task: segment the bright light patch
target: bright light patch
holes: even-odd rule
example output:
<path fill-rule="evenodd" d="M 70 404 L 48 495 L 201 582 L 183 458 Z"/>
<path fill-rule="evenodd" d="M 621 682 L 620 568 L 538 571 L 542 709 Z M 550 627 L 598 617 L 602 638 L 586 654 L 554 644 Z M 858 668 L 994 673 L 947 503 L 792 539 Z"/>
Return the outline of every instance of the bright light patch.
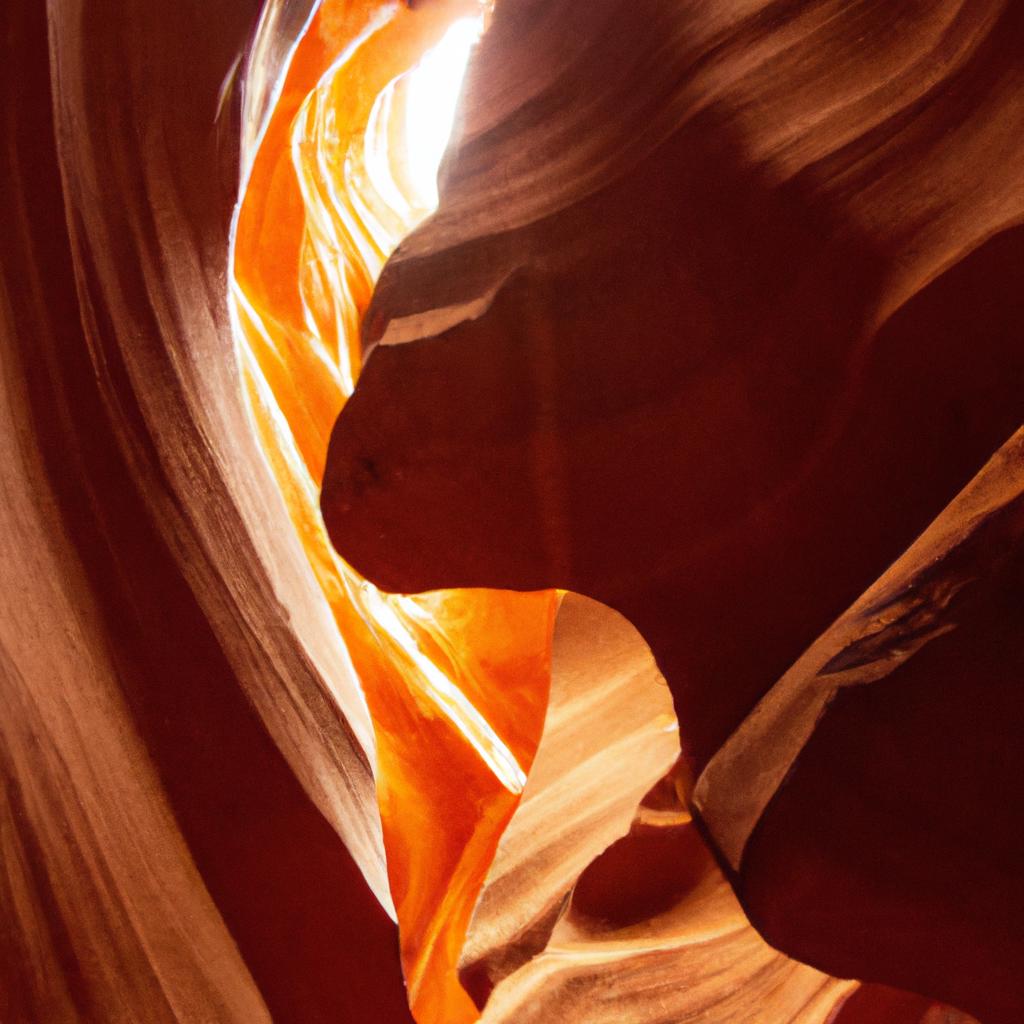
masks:
<path fill-rule="evenodd" d="M 405 131 L 407 173 L 419 206 L 434 210 L 438 203 L 437 174 L 453 128 L 454 118 L 469 57 L 482 32 L 482 18 L 465 18 L 453 23 L 437 46 L 430 50 L 408 74 Z"/>

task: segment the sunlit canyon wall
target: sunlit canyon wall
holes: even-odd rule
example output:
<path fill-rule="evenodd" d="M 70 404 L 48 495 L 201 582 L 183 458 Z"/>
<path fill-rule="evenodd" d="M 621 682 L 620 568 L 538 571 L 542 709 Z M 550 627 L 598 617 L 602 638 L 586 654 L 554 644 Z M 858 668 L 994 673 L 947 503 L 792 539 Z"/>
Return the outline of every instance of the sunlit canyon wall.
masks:
<path fill-rule="evenodd" d="M 0 1020 L 96 1021 L 738 1022 L 848 1024 L 1019 1020 L 1021 1008 L 1020 735 L 1021 245 L 1024 17 L 1011 2 L 711 3 L 416 2 L 12 3 L 0 11 L 2 106 L 3 607 L 0 622 Z"/>

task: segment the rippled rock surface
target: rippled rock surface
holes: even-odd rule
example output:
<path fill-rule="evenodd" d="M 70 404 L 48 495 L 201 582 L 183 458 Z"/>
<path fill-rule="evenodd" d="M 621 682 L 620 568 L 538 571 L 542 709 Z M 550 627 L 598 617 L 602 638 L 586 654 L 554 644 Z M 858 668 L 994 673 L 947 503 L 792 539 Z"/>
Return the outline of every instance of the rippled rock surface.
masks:
<path fill-rule="evenodd" d="M 1009 0 L 722 2 L 475 0 L 179 0 L 175 3 L 12 0 L 0 7 L 0 195 L 0 487 L 0 1019 L 18 1024 L 259 1022 L 720 1024 L 1016 1024 L 1024 1007 L 1020 670 L 1022 417 L 1023 10 Z"/>

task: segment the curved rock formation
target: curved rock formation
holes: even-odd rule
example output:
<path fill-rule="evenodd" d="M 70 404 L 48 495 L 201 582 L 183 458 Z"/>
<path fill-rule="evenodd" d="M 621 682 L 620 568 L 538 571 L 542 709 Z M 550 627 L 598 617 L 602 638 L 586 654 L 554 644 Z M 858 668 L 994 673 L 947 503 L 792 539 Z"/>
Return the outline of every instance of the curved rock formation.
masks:
<path fill-rule="evenodd" d="M 218 109 L 222 85 L 252 32 L 258 4 L 103 5 L 15 3 L 0 10 L 5 141 L 0 157 L 3 196 L 1 333 L 4 369 L 4 554 L 2 632 L 2 843 L 0 1016 L 11 1022 L 324 1021 L 373 1019 L 407 1021 L 394 927 L 365 880 L 387 893 L 365 706 L 251 431 L 237 374 L 226 301 L 228 231 L 238 186 L 238 119 Z"/>
<path fill-rule="evenodd" d="M 1021 931 L 1019 733 L 1020 293 L 1021 12 L 1007 0 L 658 2 L 501 0 L 484 12 L 474 0 L 182 0 L 173 4 L 14 0 L 0 7 L 0 195 L 0 466 L 0 1018 L 13 1024 L 256 1022 L 753 1022 L 772 1024 L 972 1024 L 941 998 L 996 1024 L 1019 1017 Z M 455 114 L 436 214 L 432 175 Z M 484 21 L 457 111 L 458 73 Z"/>
<path fill-rule="evenodd" d="M 439 212 L 400 246 L 385 269 L 363 326 L 370 359 L 333 433 L 323 493 L 324 518 L 340 552 L 379 586 L 405 592 L 446 586 L 561 587 L 594 597 L 623 613 L 642 632 L 672 688 L 687 764 L 694 779 L 818 637 L 882 575 L 919 589 L 909 548 L 932 521 L 947 541 L 982 530 L 951 579 L 983 578 L 961 594 L 951 581 L 918 612 L 902 598 L 882 614 L 901 656 L 861 653 L 874 686 L 842 693 L 814 725 L 830 696 L 804 686 L 773 731 L 794 730 L 780 788 L 755 815 L 753 837 L 731 864 L 739 894 L 770 941 L 829 971 L 903 985 L 955 1003 L 989 1021 L 1013 1021 L 1024 1001 L 1018 977 L 1024 910 L 1018 870 L 1022 795 L 1008 746 L 1023 717 L 1016 689 L 1015 532 L 962 518 L 973 491 L 944 513 L 1024 417 L 1020 292 L 1024 92 L 1020 62 L 1024 15 L 1008 2 L 861 3 L 597 4 L 582 24 L 576 4 L 502 2 L 471 69 L 457 143 L 444 168 Z M 729 773 L 703 780 L 707 800 L 742 802 L 747 775 Z M 775 772 L 774 739 L 747 754 L 748 773 Z M 1012 443 L 994 465 L 1010 502 L 1018 450 Z"/>

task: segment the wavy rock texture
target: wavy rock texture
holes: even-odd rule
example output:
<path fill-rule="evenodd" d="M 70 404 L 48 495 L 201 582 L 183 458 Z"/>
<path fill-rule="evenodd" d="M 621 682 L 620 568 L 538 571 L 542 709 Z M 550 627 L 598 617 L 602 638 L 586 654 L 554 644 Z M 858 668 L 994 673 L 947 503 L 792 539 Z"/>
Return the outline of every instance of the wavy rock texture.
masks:
<path fill-rule="evenodd" d="M 548 1021 L 971 1024 L 940 997 L 994 1022 L 1017 1020 L 1021 926 L 1018 829 L 1019 439 L 985 463 L 1020 423 L 1019 270 L 1021 185 L 1020 11 L 1004 2 L 677 4 L 500 0 L 470 67 L 435 217 L 402 154 L 415 80 L 405 73 L 476 6 L 462 0 L 121 3 L 15 0 L 0 8 L 0 188 L 8 207 L 0 226 L 0 556 L 0 1018 L 19 1024 L 90 1022 Z"/>
<path fill-rule="evenodd" d="M 321 5 L 298 45 L 256 153 L 236 222 L 232 296 L 243 374 L 258 435 L 288 507 L 289 517 L 350 655 L 373 716 L 377 761 L 376 786 L 410 1003 L 418 1019 L 454 1023 L 476 1020 L 477 1011 L 457 980 L 456 966 L 470 917 L 499 838 L 517 804 L 542 730 L 549 683 L 551 632 L 557 598 L 553 593 L 446 592 L 418 597 L 383 595 L 337 557 L 327 538 L 317 501 L 330 429 L 359 371 L 358 321 L 389 251 L 429 211 L 432 200 L 418 188 L 413 160 L 404 157 L 418 82 L 409 70 L 432 49 L 457 59 L 444 48 L 451 29 L 481 15 L 478 6 L 465 0 L 431 4 L 421 12 L 371 0 Z"/>
<path fill-rule="evenodd" d="M 521 802 L 499 843 L 462 949 L 460 973 L 468 989 L 482 1005 L 492 987 L 544 948 L 579 875 L 608 847 L 627 833 L 644 796 L 672 769 L 679 756 L 678 729 L 667 688 L 635 630 L 609 610 L 572 594 L 561 603 L 555 629 L 552 681 L 543 734 Z M 625 785 L 620 768 L 624 762 L 632 767 Z"/>
<path fill-rule="evenodd" d="M 324 517 L 337 548 L 382 588 L 411 592 L 445 586 L 562 587 L 618 609 L 644 635 L 673 691 L 688 775 L 697 778 L 777 682 L 876 579 L 914 579 L 914 554 L 900 558 L 1022 423 L 1020 292 L 1024 93 L 1020 60 L 1024 11 L 1002 1 L 889 3 L 593 4 L 583 21 L 573 3 L 501 2 L 470 70 L 458 139 L 444 166 L 439 210 L 391 256 L 363 324 L 369 360 L 333 434 L 323 492 Z M 895 628 L 899 658 L 864 675 L 875 683 L 838 694 L 808 740 L 824 700 L 805 685 L 787 736 L 789 776 L 774 752 L 750 749 L 751 772 L 771 783 L 731 877 L 754 921 L 772 943 L 829 972 L 910 987 L 996 1022 L 1019 1017 L 1021 795 L 1010 739 L 1021 727 L 1013 533 L 1002 533 L 1002 560 L 989 560 L 982 537 L 957 577 L 981 573 L 985 586 L 927 598 L 936 608 Z M 948 539 L 973 530 L 953 506 Z M 747 799 L 731 774 L 720 804 Z"/>
<path fill-rule="evenodd" d="M 13 3 L 0 12 L 5 138 L 0 169 L 8 211 L 2 230 L 4 391 L 3 850 L 0 1011 L 5 1021 L 322 1021 L 410 1019 L 403 997 L 395 929 L 365 880 L 386 895 L 368 716 L 324 601 L 310 578 L 278 491 L 255 443 L 237 374 L 225 299 L 229 224 L 237 190 L 237 129 L 216 122 L 221 85 L 252 31 L 258 7 L 244 4 L 105 5 Z"/>
<path fill-rule="evenodd" d="M 833 695 L 814 732 L 749 836 L 740 861 L 740 887 L 752 918 L 771 940 L 802 958 L 814 960 L 826 948 L 834 971 L 862 973 L 862 964 L 898 964 L 900 984 L 966 1007 L 983 1021 L 1014 1020 L 1024 1002 L 1024 989 L 1016 967 L 1024 942 L 1020 913 L 1024 900 L 1019 858 L 1024 799 L 1014 764 L 1020 708 L 1021 645 L 1018 625 L 1021 606 L 1024 451 L 1019 432 L 886 576 L 807 653 L 815 661 L 821 648 L 833 648 L 828 662 L 802 679 L 802 692 L 826 690 Z M 779 746 L 776 737 L 761 743 L 757 776 L 762 778 Z M 846 900 L 822 900 L 822 875 Z M 717 782 L 743 787 L 742 772 Z M 803 837 L 798 851 L 791 850 L 792 835 Z M 750 742 L 740 729 L 733 741 Z M 796 665 L 797 678 L 811 666 Z"/>
<path fill-rule="evenodd" d="M 754 1012 L 755 1007 L 783 1021 L 802 1011 L 822 1021 L 855 986 L 830 980 L 769 950 L 751 931 L 680 806 L 640 812 L 638 829 L 601 864 L 620 862 L 616 876 L 651 846 L 695 860 L 688 874 L 718 890 L 717 908 L 703 925 L 725 935 L 709 949 L 695 935 L 690 905 L 645 935 L 616 935 L 613 958 L 585 931 L 554 954 L 561 968 L 538 985 L 529 959 L 545 950 L 560 911 L 582 872 L 631 827 L 639 802 L 678 759 L 678 737 L 666 690 L 643 644 L 622 622 L 571 596 L 558 615 L 550 696 L 508 658 L 517 649 L 520 666 L 541 638 L 529 626 L 550 599 L 482 592 L 386 599 L 333 556 L 309 499 L 324 465 L 326 431 L 359 369 L 354 327 L 386 254 L 425 212 L 413 186 L 402 134 L 405 98 L 418 80 L 392 77 L 413 52 L 435 42 L 446 21 L 465 14 L 464 5 L 432 5 L 414 17 L 387 7 L 324 4 L 298 47 L 255 161 L 238 222 L 234 292 L 243 362 L 259 431 L 311 563 L 353 655 L 374 715 L 378 755 L 378 788 L 411 1005 L 420 1022 L 518 1018 L 529 1004 L 541 1018 L 569 991 L 575 1015 L 594 1013 L 594 999 L 571 996 L 581 973 L 598 985 L 615 986 L 607 1011 L 639 1020 L 669 1014 Z M 440 668 L 487 719 L 531 773 L 521 801 L 500 784 L 499 765 L 466 761 L 457 718 L 445 712 L 431 678 Z M 722 1001 L 723 988 L 694 995 L 690 984 L 711 958 L 727 956 L 735 967 L 725 985 L 741 987 L 735 999 Z M 379 640 L 409 629 L 435 668 L 425 679 Z M 530 713 L 540 695 L 548 704 L 536 760 L 530 766 Z M 653 899 L 662 910 L 681 895 L 670 882 L 663 893 L 637 892 L 641 909 Z M 675 974 L 674 999 L 665 996 L 667 975 Z M 743 983 L 756 975 L 767 978 L 767 988 Z"/>
<path fill-rule="evenodd" d="M 691 1019 L 727 1022 L 759 1014 L 772 1021 L 825 1021 L 857 984 L 830 978 L 769 948 L 751 927 L 703 843 L 678 793 L 682 786 L 674 771 L 680 742 L 667 688 L 637 632 L 608 609 L 572 594 L 566 596 L 556 623 L 552 685 L 545 729 L 521 804 L 504 832 L 463 947 L 460 977 L 483 1010 L 483 1022 L 570 1020 L 670 1022 Z"/>

